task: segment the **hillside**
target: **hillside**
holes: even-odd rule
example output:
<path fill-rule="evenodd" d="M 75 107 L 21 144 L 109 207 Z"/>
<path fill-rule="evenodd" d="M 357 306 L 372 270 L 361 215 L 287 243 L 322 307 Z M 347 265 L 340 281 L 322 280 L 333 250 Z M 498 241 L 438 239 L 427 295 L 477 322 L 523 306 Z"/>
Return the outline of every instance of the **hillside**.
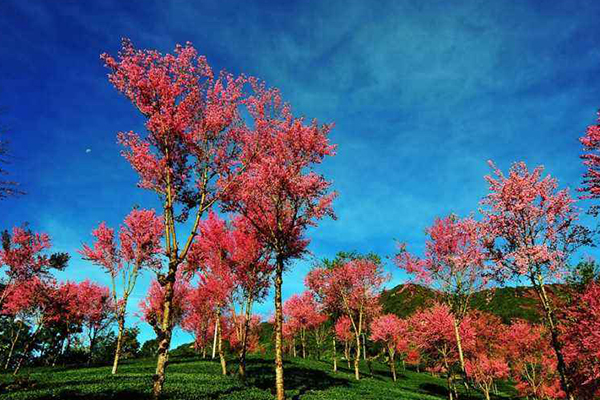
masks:
<path fill-rule="evenodd" d="M 287 398 L 291 400 L 367 400 L 437 400 L 446 398 L 445 379 L 409 370 L 400 370 L 398 382 L 393 382 L 386 365 L 374 363 L 373 376 L 369 374 L 367 366 L 361 363 L 361 368 L 366 377 L 355 382 L 352 371 L 342 361 L 338 373 L 331 372 L 331 362 L 286 358 L 284 367 Z M 48 367 L 25 369 L 23 376 L 17 382 L 9 373 L 0 373 L 0 398 L 8 400 L 72 400 L 149 399 L 156 360 L 151 358 L 133 360 L 126 360 L 122 365 L 117 376 L 111 375 L 109 366 L 88 368 L 52 368 Z M 218 360 L 202 360 L 198 356 L 186 357 L 172 355 L 165 387 L 165 400 L 236 399 L 243 400 L 274 400 L 273 389 L 275 380 L 272 356 L 252 355 L 248 361 L 248 376 L 245 383 L 235 376 L 221 376 Z M 508 386 L 501 385 L 498 399 L 511 399 L 515 391 Z M 477 392 L 468 397 L 463 391 L 461 398 L 473 400 L 484 399 Z M 233 361 L 229 366 L 230 370 L 235 371 L 237 366 Z"/>
<path fill-rule="evenodd" d="M 492 291 L 487 290 L 474 294 L 471 304 L 473 308 L 493 314 L 501 318 L 504 323 L 508 323 L 514 318 L 524 319 L 531 322 L 540 322 L 540 315 L 538 309 L 537 296 L 531 287 L 519 286 L 499 288 Z M 406 317 L 420 308 L 430 306 L 439 296 L 435 291 L 419 285 L 411 284 L 402 284 L 383 292 L 381 296 L 381 304 L 385 313 L 394 313 L 402 317 Z M 549 285 L 548 292 L 556 299 L 565 290 L 563 285 Z"/>

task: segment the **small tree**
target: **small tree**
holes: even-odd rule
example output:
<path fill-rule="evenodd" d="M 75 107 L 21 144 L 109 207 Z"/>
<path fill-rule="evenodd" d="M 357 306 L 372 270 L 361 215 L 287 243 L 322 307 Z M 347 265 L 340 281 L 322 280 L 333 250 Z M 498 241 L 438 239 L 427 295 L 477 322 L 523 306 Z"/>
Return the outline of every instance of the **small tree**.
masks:
<path fill-rule="evenodd" d="M 441 293 L 444 301 L 453 313 L 454 329 L 461 369 L 465 372 L 464 353 L 460 335 L 460 325 L 468 311 L 470 302 L 473 294 L 485 288 L 489 281 L 489 274 L 485 266 L 486 254 L 482 239 L 484 234 L 484 226 L 470 217 L 462 219 L 452 215 L 443 219 L 436 219 L 433 225 L 426 230 L 428 237 L 424 257 L 420 259 L 409 254 L 401 246 L 401 251 L 396 257 L 396 262 L 399 267 L 416 276 L 417 282 L 425 285 Z"/>
<path fill-rule="evenodd" d="M 82 316 L 82 325 L 87 333 L 89 345 L 88 366 L 94 358 L 94 352 L 97 340 L 110 326 L 115 320 L 115 306 L 113 298 L 108 287 L 100 286 L 88 280 L 79 283 L 78 298 L 78 307 L 81 308 Z"/>
<path fill-rule="evenodd" d="M 457 395 L 457 389 L 455 383 L 455 375 L 456 367 L 460 368 L 457 344 L 454 329 L 454 317 L 448 306 L 444 304 L 437 304 L 430 308 L 419 311 L 412 315 L 409 323 L 412 339 L 417 346 L 419 353 L 427 363 L 430 371 L 446 375 L 449 400 L 453 400 Z M 470 326 L 470 322 L 467 316 L 460 326 L 460 334 L 465 348 L 470 348 L 473 344 L 475 334 Z"/>
<path fill-rule="evenodd" d="M 600 394 L 600 282 L 591 282 L 583 293 L 577 296 L 566 311 L 566 318 L 567 322 L 562 329 L 562 337 L 565 344 L 564 349 L 565 359 L 570 375 L 573 380 L 575 392 L 581 398 L 597 398 Z"/>
<path fill-rule="evenodd" d="M 314 292 L 320 293 L 326 304 L 327 309 L 337 308 L 341 314 L 347 317 L 350 322 L 355 341 L 355 352 L 354 367 L 356 380 L 360 379 L 359 364 L 361 352 L 361 337 L 366 331 L 370 321 L 380 312 L 379 296 L 383 283 L 390 278 L 385 275 L 380 264 L 368 258 L 359 258 L 339 264 L 331 268 L 316 268 L 311 273 L 311 278 L 306 281 Z"/>
<path fill-rule="evenodd" d="M 397 381 L 395 362 L 395 357 L 398 352 L 406 351 L 407 346 L 407 342 L 406 338 L 407 328 L 406 322 L 402 320 L 393 314 L 387 314 L 375 318 L 371 324 L 371 340 L 382 343 L 385 347 L 388 353 L 390 369 L 392 374 L 393 380 Z"/>
<path fill-rule="evenodd" d="M 92 247 L 84 244 L 83 248 L 80 252 L 84 257 L 108 272 L 111 278 L 111 292 L 115 309 L 118 328 L 117 343 L 113 365 L 112 374 L 116 374 L 121 353 L 127 306 L 129 297 L 134 289 L 139 275 L 144 269 L 156 269 L 160 267 L 160 256 L 162 251 L 160 243 L 163 233 L 163 223 L 153 210 L 140 210 L 134 209 L 125 219 L 119 231 L 120 247 L 116 241 L 113 229 L 107 227 L 103 221 L 92 233 L 96 240 Z"/>
<path fill-rule="evenodd" d="M 50 254 L 48 251 L 51 247 L 51 243 L 49 235 L 42 233 L 37 233 L 18 227 L 13 227 L 11 234 L 7 231 L 3 231 L 1 236 L 2 246 L 0 250 L 0 267 L 4 269 L 5 280 L 0 286 L 2 291 L 0 293 L 0 308 L 8 293 L 8 289 L 13 285 L 22 285 L 34 278 L 46 279 L 51 278 L 51 270 L 63 270 L 66 266 L 69 260 L 69 255 L 65 253 L 54 253 Z"/>
<path fill-rule="evenodd" d="M 319 309 L 319 306 L 316 302 L 311 292 L 306 291 L 301 294 L 291 296 L 283 305 L 283 312 L 288 324 L 292 324 L 295 328 L 294 330 L 300 334 L 302 353 L 302 358 L 306 358 L 307 336 L 307 332 L 317 327 L 323 323 L 322 314 Z"/>

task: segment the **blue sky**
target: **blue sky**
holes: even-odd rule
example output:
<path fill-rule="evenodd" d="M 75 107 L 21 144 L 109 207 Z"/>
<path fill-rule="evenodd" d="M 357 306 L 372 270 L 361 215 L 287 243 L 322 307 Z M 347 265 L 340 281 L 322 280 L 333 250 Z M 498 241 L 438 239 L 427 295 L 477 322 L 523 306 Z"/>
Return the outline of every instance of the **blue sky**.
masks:
<path fill-rule="evenodd" d="M 464 215 L 476 210 L 487 188 L 482 176 L 489 172 L 486 160 L 492 159 L 505 171 L 512 162 L 522 160 L 531 166 L 542 164 L 564 186 L 577 187 L 582 171 L 578 138 L 595 119 L 600 103 L 600 24 L 600 2 L 594 1 L 277 1 L 188 1 L 3 1 L 0 5 L 1 42 L 0 63 L 0 125 L 8 127 L 13 157 L 12 175 L 29 194 L 0 203 L 0 229 L 28 222 L 33 229 L 51 233 L 56 250 L 71 252 L 73 259 L 61 279 L 109 281 L 98 269 L 81 260 L 76 251 L 101 220 L 116 227 L 134 204 L 156 208 L 154 195 L 136 188 L 137 176 L 119 154 L 116 132 L 143 129 L 143 122 L 131 105 L 108 84 L 99 53 L 117 53 L 121 37 L 130 37 L 136 46 L 170 52 L 176 44 L 191 41 L 215 68 L 256 76 L 279 88 L 298 114 L 336 124 L 330 139 L 339 145 L 338 155 L 320 167 L 340 194 L 335 204 L 338 221 L 325 221 L 309 233 L 315 257 L 331 257 L 339 250 L 373 251 L 384 257 L 394 255 L 396 239 L 407 242 L 411 250 L 422 251 L 425 229 L 437 217 L 453 212 Z M 284 298 L 302 290 L 303 277 L 310 267 L 310 261 L 298 261 L 284 279 Z M 149 274 L 139 282 L 129 309 L 133 314 L 150 281 Z M 393 286 L 405 279 L 388 260 Z M 154 336 L 150 328 L 141 324 L 143 341 Z M 272 308 L 270 299 L 256 310 L 267 315 Z M 190 339 L 181 332 L 174 337 L 175 345 Z"/>

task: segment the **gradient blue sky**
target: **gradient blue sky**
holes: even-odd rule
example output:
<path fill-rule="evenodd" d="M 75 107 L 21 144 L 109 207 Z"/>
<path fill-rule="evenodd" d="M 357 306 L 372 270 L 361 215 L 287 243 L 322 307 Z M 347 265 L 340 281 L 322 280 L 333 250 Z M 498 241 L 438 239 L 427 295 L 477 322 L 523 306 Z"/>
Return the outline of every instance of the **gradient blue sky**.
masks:
<path fill-rule="evenodd" d="M 492 158 L 505 171 L 513 161 L 525 160 L 530 166 L 541 164 L 565 186 L 576 187 L 583 171 L 577 139 L 594 120 L 600 102 L 600 24 L 600 1 L 585 1 L 297 1 L 192 1 L 37 1 L 3 0 L 0 5 L 0 87 L 1 125 L 9 127 L 14 164 L 10 169 L 28 195 L 0 203 L 0 229 L 28 221 L 33 229 L 50 232 L 56 249 L 73 254 L 69 269 L 58 278 L 78 280 L 89 278 L 108 284 L 107 277 L 75 253 L 100 220 L 116 227 L 135 203 L 147 207 L 157 206 L 154 196 L 135 187 L 137 177 L 119 153 L 116 132 L 142 129 L 142 121 L 129 103 L 110 86 L 98 54 L 118 51 L 121 37 L 130 37 L 136 46 L 170 52 L 176 43 L 191 41 L 215 68 L 255 75 L 280 88 L 296 113 L 336 124 L 331 139 L 339 145 L 338 155 L 321 166 L 341 195 L 335 204 L 338 221 L 326 221 L 310 232 L 315 257 L 331 257 L 339 250 L 373 251 L 384 257 L 394 255 L 396 239 L 407 242 L 411 250 L 422 251 L 424 230 L 435 217 L 453 212 L 464 215 L 476 210 L 487 188 L 482 176 L 490 171 L 485 161 Z M 284 279 L 284 298 L 301 290 L 310 261 L 299 261 Z M 151 279 L 148 274 L 139 283 L 131 303 L 133 314 Z M 385 267 L 393 274 L 392 286 L 406 279 L 388 260 Z M 256 309 L 266 315 L 272 310 L 271 299 Z M 174 338 L 175 345 L 191 339 L 180 331 Z M 141 323 L 143 340 L 153 337 L 152 331 Z"/>

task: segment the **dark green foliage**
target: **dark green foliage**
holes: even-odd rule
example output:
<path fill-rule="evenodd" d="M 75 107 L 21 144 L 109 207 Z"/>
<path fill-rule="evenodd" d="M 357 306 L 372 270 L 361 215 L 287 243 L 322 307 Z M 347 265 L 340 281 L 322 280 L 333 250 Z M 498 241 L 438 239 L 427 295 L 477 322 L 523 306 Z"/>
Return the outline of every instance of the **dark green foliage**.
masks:
<path fill-rule="evenodd" d="M 377 362 L 373 363 L 373 372 L 371 376 L 365 364 L 360 364 L 365 377 L 358 382 L 354 380 L 353 372 L 341 364 L 339 373 L 332 373 L 330 362 L 310 360 L 285 359 L 286 393 L 289 399 L 314 400 L 318 399 L 337 400 L 364 400 L 368 399 L 387 400 L 433 400 L 446 398 L 444 380 L 425 373 L 417 373 L 411 370 L 399 370 L 399 382 L 393 383 L 387 365 Z M 149 398 L 155 363 L 154 359 L 125 360 L 117 376 L 110 375 L 110 367 L 69 369 L 45 367 L 25 370 L 22 378 L 17 381 L 9 374 L 0 374 L 0 397 L 4 400 L 23 400 L 62 399 L 67 400 L 144 399 Z M 221 376 L 219 361 L 201 361 L 196 357 L 181 357 L 171 356 L 165 387 L 165 399 L 196 400 L 204 399 L 261 400 L 273 399 L 274 371 L 272 358 L 253 356 L 248 359 L 248 378 L 244 383 L 235 376 Z M 507 399 L 507 393 L 513 394 L 513 390 L 501 385 L 501 394 L 497 399 Z M 473 391 L 472 396 L 463 393 L 460 399 L 469 400 L 483 399 Z M 236 365 L 231 365 L 231 370 L 235 370 Z"/>
<path fill-rule="evenodd" d="M 139 353 L 140 358 L 141 357 L 155 357 L 157 354 L 158 346 L 158 342 L 156 338 L 154 339 L 148 340 L 144 342 Z"/>

